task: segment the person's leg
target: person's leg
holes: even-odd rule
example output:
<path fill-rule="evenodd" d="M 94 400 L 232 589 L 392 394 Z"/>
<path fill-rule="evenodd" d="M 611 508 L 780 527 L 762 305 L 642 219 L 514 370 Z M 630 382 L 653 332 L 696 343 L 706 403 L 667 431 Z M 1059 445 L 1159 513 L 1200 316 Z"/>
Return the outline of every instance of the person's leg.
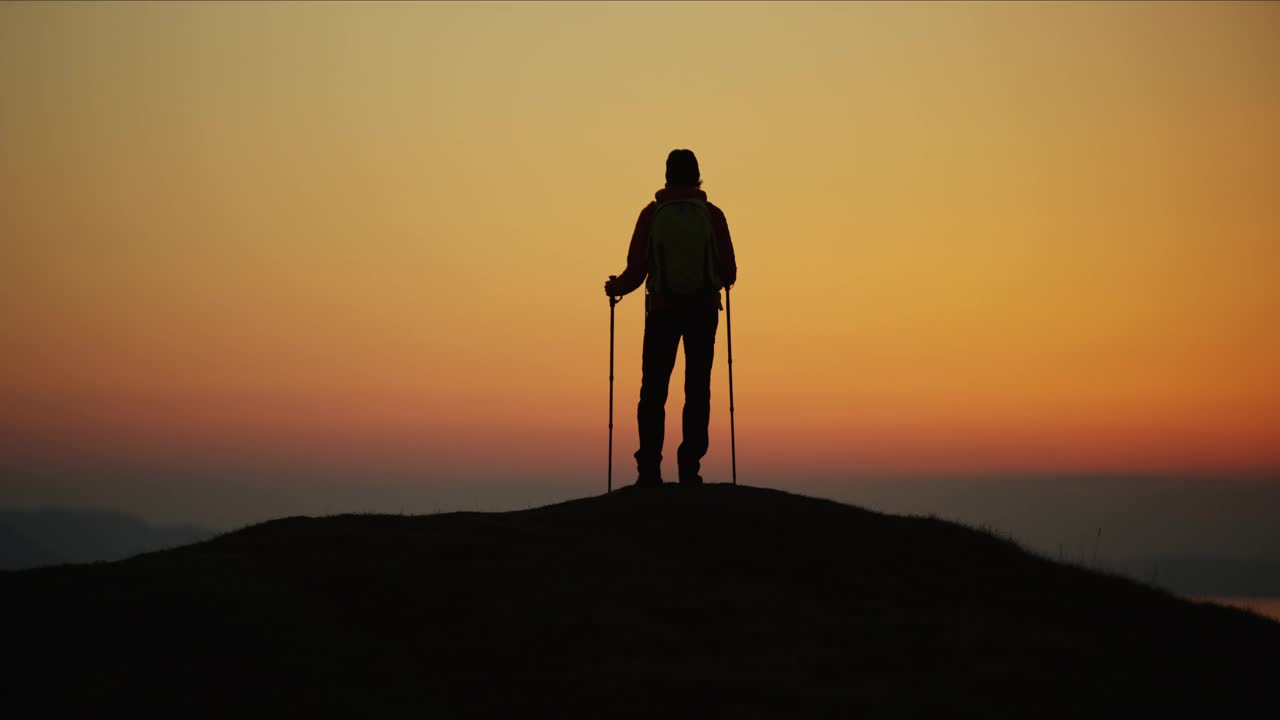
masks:
<path fill-rule="evenodd" d="M 699 482 L 700 459 L 706 454 L 709 442 L 708 433 L 710 410 L 710 385 L 715 337 L 718 324 L 718 309 L 713 306 L 692 308 L 686 311 L 683 330 L 686 371 L 685 382 L 685 402 L 683 412 L 683 441 L 677 452 L 681 482 Z"/>
<path fill-rule="evenodd" d="M 665 416 L 665 404 L 680 337 L 679 329 L 671 310 L 649 311 L 646 318 L 643 345 L 642 368 L 642 382 L 637 414 L 640 445 L 635 455 L 640 482 L 653 482 L 661 479 L 660 470 L 664 440 Z"/>

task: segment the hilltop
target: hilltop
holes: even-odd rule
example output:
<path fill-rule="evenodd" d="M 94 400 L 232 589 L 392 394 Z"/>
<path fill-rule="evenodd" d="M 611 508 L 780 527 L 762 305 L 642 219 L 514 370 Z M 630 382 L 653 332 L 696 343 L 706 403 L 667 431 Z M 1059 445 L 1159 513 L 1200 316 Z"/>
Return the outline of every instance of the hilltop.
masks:
<path fill-rule="evenodd" d="M 0 573 L 0 639 L 12 664 L 4 706 L 22 715 L 279 713 L 468 715 L 723 716 L 907 715 L 940 712 L 1018 717 L 1209 712 L 1225 716 L 1279 708 L 1271 684 L 1280 674 L 1280 624 L 1230 608 L 1194 604 L 1133 581 L 1043 559 L 991 534 L 935 519 L 885 515 L 838 503 L 757 488 L 712 485 L 634 489 L 525 511 L 418 516 L 358 515 L 274 520 L 196 544 L 116 562 Z"/>

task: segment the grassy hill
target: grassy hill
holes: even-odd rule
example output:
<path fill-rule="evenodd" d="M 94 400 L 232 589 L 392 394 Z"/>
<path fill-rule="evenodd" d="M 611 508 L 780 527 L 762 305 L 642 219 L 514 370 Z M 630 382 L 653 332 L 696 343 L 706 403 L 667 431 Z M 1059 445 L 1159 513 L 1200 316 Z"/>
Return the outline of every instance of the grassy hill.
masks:
<path fill-rule="evenodd" d="M 527 511 L 406 516 L 360 515 L 275 520 L 197 544 L 113 563 L 0 573 L 0 641 L 10 662 L 4 705 L 19 716 L 113 714 L 188 715 L 412 712 L 434 717 L 544 715 L 749 717 L 907 715 L 938 712 L 1023 717 L 1211 712 L 1220 717 L 1280 709 L 1274 690 L 1280 674 L 1280 624 L 1241 611 L 1195 604 L 1132 582 L 1039 558 L 998 537 L 940 520 L 883 515 L 841 504 L 762 489 L 713 485 L 697 488 L 632 489 Z"/>

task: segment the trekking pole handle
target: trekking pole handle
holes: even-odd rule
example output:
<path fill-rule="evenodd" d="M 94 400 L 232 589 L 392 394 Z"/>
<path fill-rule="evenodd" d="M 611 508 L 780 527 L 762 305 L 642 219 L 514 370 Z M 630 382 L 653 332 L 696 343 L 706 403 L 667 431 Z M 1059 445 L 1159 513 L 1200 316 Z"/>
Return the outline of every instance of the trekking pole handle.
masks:
<path fill-rule="evenodd" d="M 616 304 L 620 301 L 620 297 L 615 297 L 610 294 L 609 298 L 611 306 Z M 617 275 L 610 275 L 608 280 L 613 281 L 617 279 Z"/>

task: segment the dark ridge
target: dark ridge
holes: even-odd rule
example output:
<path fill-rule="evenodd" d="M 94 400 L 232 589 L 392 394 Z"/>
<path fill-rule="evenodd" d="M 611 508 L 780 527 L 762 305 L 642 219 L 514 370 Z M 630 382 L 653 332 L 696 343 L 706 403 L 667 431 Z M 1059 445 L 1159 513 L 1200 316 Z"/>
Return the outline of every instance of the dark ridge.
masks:
<path fill-rule="evenodd" d="M 114 715 L 222 716 L 233 713 L 465 716 L 783 717 L 978 714 L 1003 717 L 1156 716 L 1169 712 L 1226 717 L 1278 710 L 1273 681 L 1280 676 L 1280 624 L 1242 611 L 1192 603 L 1138 583 L 1037 557 L 996 536 L 941 520 L 884 515 L 837 503 L 763 489 L 710 485 L 634 490 L 518 512 L 414 516 L 353 515 L 275 520 L 197 544 L 113 563 L 0 573 L 1 642 L 14 667 L 6 672 L 8 717 Z"/>

